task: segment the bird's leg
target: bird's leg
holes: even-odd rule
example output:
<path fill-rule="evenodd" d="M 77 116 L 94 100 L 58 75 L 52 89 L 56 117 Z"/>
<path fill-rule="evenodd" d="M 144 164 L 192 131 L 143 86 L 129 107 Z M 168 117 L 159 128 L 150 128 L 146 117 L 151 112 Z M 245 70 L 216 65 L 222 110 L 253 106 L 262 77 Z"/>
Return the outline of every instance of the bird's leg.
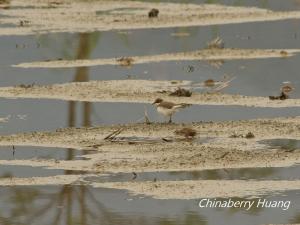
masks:
<path fill-rule="evenodd" d="M 169 120 L 169 121 L 167 122 L 172 123 L 172 115 L 170 115 Z"/>

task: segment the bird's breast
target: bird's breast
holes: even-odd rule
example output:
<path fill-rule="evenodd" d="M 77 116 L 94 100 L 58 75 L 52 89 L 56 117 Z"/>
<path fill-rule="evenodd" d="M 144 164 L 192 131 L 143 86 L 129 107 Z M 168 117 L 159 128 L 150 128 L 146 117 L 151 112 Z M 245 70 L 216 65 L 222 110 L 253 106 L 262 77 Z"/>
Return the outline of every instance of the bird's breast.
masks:
<path fill-rule="evenodd" d="M 173 114 L 176 110 L 173 108 L 170 109 L 163 107 L 158 106 L 157 109 L 157 111 L 161 114 L 165 116 L 169 116 Z"/>

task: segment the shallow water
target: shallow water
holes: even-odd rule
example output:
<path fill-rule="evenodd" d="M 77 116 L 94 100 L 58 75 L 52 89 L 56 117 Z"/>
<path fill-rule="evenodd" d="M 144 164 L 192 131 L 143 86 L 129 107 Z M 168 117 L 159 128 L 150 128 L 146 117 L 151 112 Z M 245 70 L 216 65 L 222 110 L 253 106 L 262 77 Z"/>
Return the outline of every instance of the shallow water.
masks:
<path fill-rule="evenodd" d="M 65 171 L 63 170 L 54 169 L 54 170 L 51 169 L 33 167 L 29 166 L 15 166 L 0 165 L 0 170 L 1 172 L 0 177 L 4 178 L 8 177 L 11 178 L 19 177 L 20 178 L 39 177 L 47 177 L 52 176 L 65 174 Z"/>
<path fill-rule="evenodd" d="M 22 146 L 9 146 L 5 147 L 0 147 L 0 157 L 2 160 L 21 159 L 44 159 L 63 160 L 67 160 L 82 159 L 81 155 L 84 154 L 92 153 L 94 151 L 83 151 L 72 149 L 58 148 L 36 147 L 30 146 L 26 147 Z"/>
<path fill-rule="evenodd" d="M 0 124 L 0 135 L 34 131 L 54 131 L 59 128 L 63 128 L 72 126 L 79 127 L 88 125 L 89 126 L 130 123 L 144 122 L 144 106 L 148 110 L 149 119 L 153 122 L 167 122 L 167 118 L 157 114 L 156 110 L 152 105 L 148 104 L 122 103 L 90 103 L 88 104 L 80 102 L 75 103 L 53 100 L 33 100 L 29 99 L 23 100 L 0 100 L 0 102 L 3 107 L 0 112 L 0 117 L 9 117 L 8 121 Z M 174 115 L 173 120 L 176 123 L 200 121 L 220 121 L 245 119 L 266 118 L 271 118 L 289 116 L 299 116 L 299 108 L 258 108 L 234 106 L 197 106 L 195 105 L 180 111 Z M 20 119 L 17 115 L 25 115 L 24 119 Z M 85 114 L 87 118 L 84 118 Z"/>
<path fill-rule="evenodd" d="M 187 51 L 204 48 L 209 40 L 219 36 L 225 41 L 225 46 L 235 48 L 299 48 L 300 29 L 298 20 L 279 21 L 197 27 L 131 30 L 127 33 L 115 31 L 74 34 L 65 33 L 19 36 L 0 37 L 0 86 L 11 86 L 23 84 L 33 84 L 44 85 L 77 81 L 127 79 L 149 79 L 164 80 L 181 79 L 201 82 L 210 79 L 220 80 L 225 74 L 236 78 L 228 88 L 224 89 L 225 93 L 259 96 L 277 95 L 282 82 L 290 81 L 295 87 L 299 86 L 299 55 L 289 58 L 242 60 L 225 61 L 218 69 L 205 61 L 168 62 L 134 65 L 130 68 L 115 66 L 102 66 L 87 68 L 63 69 L 30 69 L 14 68 L 10 65 L 26 62 L 54 59 L 71 59 L 82 58 L 87 59 L 156 54 Z M 70 225 L 101 224 L 224 224 L 242 224 L 300 223 L 300 202 L 299 191 L 275 193 L 265 197 L 272 199 L 287 199 L 292 200 L 291 208 L 285 212 L 280 209 L 259 209 L 250 211 L 222 209 L 199 209 L 197 200 L 157 200 L 150 197 L 129 195 L 126 191 L 95 188 L 87 186 L 64 186 L 0 187 L 0 224 L 66 224 Z M 0 124 L 0 135 L 34 131 L 52 131 L 59 128 L 70 127 L 93 126 L 104 124 L 132 123 L 142 120 L 146 105 L 151 121 L 163 121 L 152 106 L 144 104 L 120 103 L 87 103 L 52 100 L 14 99 L 0 99 L 0 117 L 8 117 L 8 121 Z M 256 168 L 179 172 L 142 173 L 137 175 L 136 181 L 155 180 L 186 180 L 217 179 L 230 180 L 237 179 L 250 180 L 300 180 L 299 165 L 288 168 Z M 193 106 L 176 114 L 174 118 L 174 122 L 215 121 L 293 116 L 299 116 L 299 108 L 252 108 L 229 106 Z M 81 155 L 88 153 L 70 149 L 31 147 L 16 147 L 14 155 L 12 146 L 0 147 L 0 158 L 9 160 L 26 159 L 82 160 Z M 256 6 L 276 10 L 300 10 L 300 2 L 295 0 L 261 0 L 257 1 L 227 0 L 222 1 L 206 0 L 183 1 L 197 3 L 219 3 L 231 5 Z M 20 166 L 0 166 L 0 177 L 19 177 L 48 176 L 64 174 L 73 174 L 79 172 Z M 273 147 L 291 150 L 299 148 L 299 141 L 289 140 L 272 140 L 264 143 Z M 107 177 L 93 177 L 86 180 L 101 182 L 108 181 L 132 181 L 133 174 L 115 174 Z M 292 98 L 300 98 L 300 88 L 296 88 L 291 95 Z M 185 38 L 171 35 L 180 32 L 189 33 Z M 194 71 L 187 71 L 190 66 L 194 67 Z"/>
<path fill-rule="evenodd" d="M 95 189 L 84 186 L 71 186 L 67 185 L 56 187 L 52 186 L 40 187 L 23 187 L 1 188 L 0 192 L 3 197 L 0 205 L 1 213 L 1 220 L 17 224 L 52 224 L 57 220 L 57 224 L 142 224 L 178 224 L 182 225 L 193 224 L 230 224 L 237 225 L 242 223 L 248 225 L 257 225 L 263 223 L 283 223 L 287 221 L 296 223 L 299 222 L 298 214 L 299 210 L 299 193 L 293 192 L 288 192 L 277 194 L 266 200 L 286 200 L 293 199 L 289 210 L 283 212 L 283 209 L 268 209 L 254 208 L 248 211 L 244 209 L 238 209 L 234 210 L 226 209 L 199 209 L 198 204 L 199 200 L 157 200 L 140 196 L 131 197 L 123 191 L 119 191 L 106 189 Z"/>
<path fill-rule="evenodd" d="M 132 173 L 127 173 L 109 174 L 104 177 L 100 177 L 94 176 L 85 178 L 86 181 L 93 182 L 116 182 L 139 181 L 170 181 L 175 180 L 179 181 L 190 180 L 295 180 L 300 179 L 299 170 L 300 166 L 292 166 L 294 167 L 282 168 L 254 168 L 232 169 L 218 169 L 202 171 L 193 171 L 171 172 L 151 172 L 137 173 L 136 176 Z"/>

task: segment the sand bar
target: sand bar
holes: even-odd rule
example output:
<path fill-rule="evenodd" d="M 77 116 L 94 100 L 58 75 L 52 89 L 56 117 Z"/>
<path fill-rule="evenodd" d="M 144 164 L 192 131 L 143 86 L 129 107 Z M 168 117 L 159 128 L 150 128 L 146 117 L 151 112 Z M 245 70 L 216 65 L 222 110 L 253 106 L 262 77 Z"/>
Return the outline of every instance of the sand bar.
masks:
<path fill-rule="evenodd" d="M 298 180 L 292 181 L 255 181 L 233 180 L 207 180 L 195 181 L 191 180 L 179 181 L 160 181 L 152 182 L 154 181 L 138 182 L 116 182 L 98 183 L 84 180 L 84 178 L 89 176 L 75 175 L 58 175 L 60 176 L 21 178 L 0 178 L 0 186 L 31 186 L 66 185 L 89 185 L 96 188 L 104 188 L 123 189 L 128 190 L 131 195 L 143 195 L 150 196 L 157 199 L 187 199 L 210 198 L 219 198 L 242 197 L 250 198 L 268 194 L 280 194 L 281 192 L 300 189 L 300 183 Z M 215 188 L 217 187 L 223 187 L 221 188 Z"/>
<path fill-rule="evenodd" d="M 186 199 L 209 198 L 215 198 L 246 197 L 255 197 L 268 194 L 274 194 L 285 191 L 294 190 L 300 190 L 300 181 L 297 180 L 293 181 L 246 181 L 237 180 L 223 181 L 210 180 L 196 181 L 187 181 L 162 181 L 154 182 L 150 181 L 144 182 L 122 182 L 100 183 L 93 184 L 94 187 L 99 187 L 120 189 L 124 189 L 128 190 L 130 194 L 137 195 L 143 195 L 150 196 L 157 199 Z"/>
<path fill-rule="evenodd" d="M 202 60 L 208 61 L 213 60 L 225 60 L 248 59 L 271 58 L 282 58 L 290 57 L 300 52 L 300 49 L 235 49 L 228 48 L 224 49 L 204 49 L 196 51 L 188 52 L 170 53 L 166 54 L 143 56 L 138 56 L 126 57 L 122 59 L 131 61 L 127 63 L 129 67 L 136 64 L 151 63 L 163 62 L 170 61 L 179 61 Z M 101 58 L 99 59 L 73 60 L 50 60 L 44 61 L 28 62 L 12 65 L 13 67 L 30 68 L 63 68 L 86 67 L 106 65 L 120 65 L 122 62 L 119 61 L 123 58 Z"/>
<path fill-rule="evenodd" d="M 41 86 L 36 85 L 7 87 L 0 87 L 0 97 L 5 98 L 22 98 L 45 99 L 51 99 L 96 102 L 116 102 L 139 103 L 152 103 L 157 98 L 159 98 L 176 103 L 185 103 L 197 105 L 227 105 L 236 106 L 259 107 L 271 107 L 275 108 L 290 107 L 300 107 L 300 99 L 275 100 L 271 100 L 267 97 L 259 97 L 227 94 L 219 93 L 204 93 L 194 92 L 191 97 L 183 97 L 169 96 L 169 91 L 173 91 L 177 89 L 177 87 L 192 87 L 193 83 L 190 81 L 162 81 L 140 80 L 111 80 L 109 81 L 99 81 L 79 82 Z M 167 92 L 160 93 L 165 90 Z"/>
<path fill-rule="evenodd" d="M 0 35 L 18 35 L 39 34 L 55 32 L 86 32 L 129 29 L 160 28 L 174 27 L 203 26 L 221 24 L 243 23 L 247 22 L 270 21 L 300 18 L 300 11 L 281 12 L 251 7 L 238 7 L 210 4 L 194 4 L 172 3 L 141 2 L 135 1 L 74 1 L 68 0 L 60 1 L 56 4 L 52 3 L 47 0 L 12 0 L 7 10 L 1 10 L 0 24 L 6 25 L 0 28 Z M 148 11 L 153 8 L 159 9 L 159 16 L 156 18 L 148 18 Z M 7 28 L 8 24 L 12 26 Z"/>
<path fill-rule="evenodd" d="M 284 149 L 268 148 L 257 141 L 268 139 L 293 139 L 300 140 L 300 118 L 293 118 L 263 119 L 244 121 L 230 121 L 217 123 L 211 122 L 201 122 L 190 124 L 134 124 L 96 127 L 92 128 L 70 128 L 58 130 L 54 132 L 36 132 L 4 136 L 0 136 L 0 146 L 15 146 L 15 151 L 20 151 L 17 146 L 63 147 L 68 148 L 97 150 L 97 153 L 85 156 L 88 160 L 65 161 L 61 160 L 0 160 L 0 165 L 22 165 L 55 169 L 78 170 L 105 173 L 110 172 L 114 173 L 123 172 L 182 171 L 234 168 L 247 168 L 286 167 L 300 163 L 300 151 L 288 151 Z M 192 141 L 187 141 L 175 136 L 174 131 L 185 126 L 191 127 L 198 131 L 200 138 Z M 121 127 L 123 128 L 119 141 L 106 141 L 102 138 Z M 244 135 L 248 132 L 253 132 L 256 137 L 251 139 L 243 138 L 231 138 L 230 135 L 234 133 Z M 148 142 L 132 142 L 132 137 L 148 138 Z M 161 139 L 164 137 L 172 141 L 167 143 Z M 151 143 L 149 138 L 154 139 Z"/>

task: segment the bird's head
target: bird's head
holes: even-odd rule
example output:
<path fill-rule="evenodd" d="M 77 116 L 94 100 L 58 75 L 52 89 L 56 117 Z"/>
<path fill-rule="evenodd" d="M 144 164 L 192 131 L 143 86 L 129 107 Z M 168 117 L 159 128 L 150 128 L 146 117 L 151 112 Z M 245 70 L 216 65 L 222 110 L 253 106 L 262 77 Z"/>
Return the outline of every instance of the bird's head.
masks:
<path fill-rule="evenodd" d="M 287 94 L 294 90 L 294 89 L 290 84 L 286 84 L 288 85 L 285 85 L 281 87 L 281 91 L 286 94 Z"/>
<path fill-rule="evenodd" d="M 162 102 L 164 100 L 160 98 L 159 98 L 155 99 L 155 100 L 152 104 L 152 105 L 156 105 Z"/>

